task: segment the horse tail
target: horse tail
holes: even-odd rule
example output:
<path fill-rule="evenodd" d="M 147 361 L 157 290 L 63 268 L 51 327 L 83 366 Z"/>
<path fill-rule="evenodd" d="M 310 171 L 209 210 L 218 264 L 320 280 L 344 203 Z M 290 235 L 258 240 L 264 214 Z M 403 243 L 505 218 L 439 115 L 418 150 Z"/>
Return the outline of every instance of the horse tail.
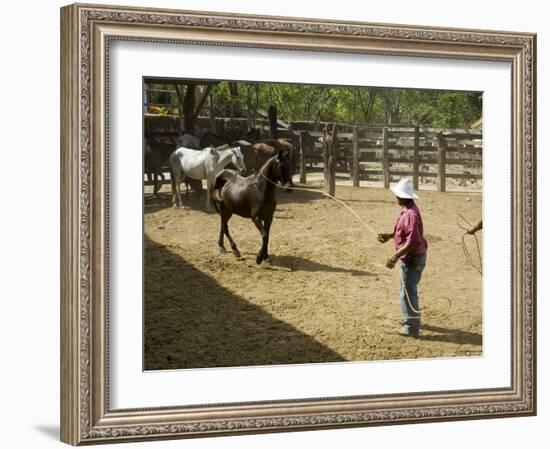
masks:
<path fill-rule="evenodd" d="M 220 202 L 218 199 L 218 197 L 211 196 L 211 202 L 213 205 L 216 212 L 221 215 L 221 211 Z"/>
<path fill-rule="evenodd" d="M 210 197 L 215 209 L 217 213 L 221 214 L 220 203 L 223 201 L 221 193 L 221 190 L 226 183 L 227 179 L 223 177 L 223 171 L 214 176 L 211 183 L 210 188 Z"/>

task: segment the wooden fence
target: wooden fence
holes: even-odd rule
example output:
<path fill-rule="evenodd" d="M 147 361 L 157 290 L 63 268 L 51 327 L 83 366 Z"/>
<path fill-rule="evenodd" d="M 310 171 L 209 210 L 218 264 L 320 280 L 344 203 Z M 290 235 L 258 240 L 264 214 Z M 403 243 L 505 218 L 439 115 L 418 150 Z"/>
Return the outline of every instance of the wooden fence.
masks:
<path fill-rule="evenodd" d="M 359 186 L 360 180 L 380 180 L 386 189 L 395 178 L 407 176 L 412 178 L 415 189 L 419 188 L 420 180 L 435 179 L 438 191 L 445 192 L 448 178 L 474 181 L 482 179 L 482 132 L 478 129 L 448 129 L 419 127 L 371 126 L 339 126 L 329 134 L 325 131 L 292 130 L 298 135 L 300 182 L 307 182 L 307 173 L 322 165 L 327 186 L 331 184 L 335 171 L 348 173 L 354 186 Z M 334 161 L 332 170 L 328 168 L 331 157 Z"/>
<path fill-rule="evenodd" d="M 474 183 L 482 178 L 482 131 L 478 129 L 449 129 L 399 125 L 375 126 L 360 126 L 344 124 L 302 122 L 293 122 L 286 128 L 278 128 L 278 136 L 291 140 L 296 149 L 292 163 L 294 171 L 299 173 L 301 183 L 307 183 L 307 173 L 322 171 L 329 193 L 334 190 L 336 174 L 349 176 L 353 186 L 358 187 L 361 181 L 379 181 L 386 189 L 393 181 L 406 176 L 411 177 L 416 190 L 425 182 L 435 182 L 438 191 L 447 191 L 448 179 L 457 179 L 465 185 L 469 181 Z M 158 142 L 174 142 L 178 132 L 178 118 L 174 116 L 163 116 L 145 115 L 145 136 Z M 248 126 L 246 119 L 215 118 L 215 125 L 210 119 L 198 117 L 198 125 L 207 130 L 213 124 L 218 132 L 233 141 L 247 134 Z M 267 121 L 258 120 L 257 126 L 262 136 L 268 136 L 269 128 Z"/>

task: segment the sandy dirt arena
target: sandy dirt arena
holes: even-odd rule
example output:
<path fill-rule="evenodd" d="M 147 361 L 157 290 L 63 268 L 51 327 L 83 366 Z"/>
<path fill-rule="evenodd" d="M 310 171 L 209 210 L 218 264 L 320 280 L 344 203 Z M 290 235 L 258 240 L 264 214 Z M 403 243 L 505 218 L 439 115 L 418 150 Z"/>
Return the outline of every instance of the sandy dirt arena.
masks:
<path fill-rule="evenodd" d="M 466 260 L 461 245 L 462 230 L 457 226 L 457 212 L 472 222 L 481 218 L 481 193 L 443 193 L 420 191 L 417 203 L 422 213 L 428 246 L 428 262 L 419 286 L 420 303 L 423 308 L 421 338 L 411 339 L 396 335 L 402 317 L 399 302 L 399 269 L 389 270 L 384 265 L 393 250 L 393 241 L 383 244 L 341 205 L 319 194 L 311 192 L 277 192 L 278 205 L 271 232 L 270 247 L 271 264 L 256 265 L 255 256 L 260 247 L 260 235 L 250 220 L 235 216 L 229 221 L 229 229 L 242 254 L 239 260 L 231 253 L 219 254 L 217 244 L 220 222 L 218 214 L 205 212 L 205 197 L 198 199 L 194 192 L 182 196 L 185 209 L 171 208 L 170 189 L 166 184 L 157 199 L 146 186 L 144 204 L 144 368 L 148 370 L 325 362 L 476 356 L 482 355 L 482 277 Z M 389 189 L 338 187 L 336 196 L 347 203 L 377 232 L 390 232 L 399 207 Z M 467 236 L 468 248 L 476 261 L 477 254 L 474 237 Z"/>

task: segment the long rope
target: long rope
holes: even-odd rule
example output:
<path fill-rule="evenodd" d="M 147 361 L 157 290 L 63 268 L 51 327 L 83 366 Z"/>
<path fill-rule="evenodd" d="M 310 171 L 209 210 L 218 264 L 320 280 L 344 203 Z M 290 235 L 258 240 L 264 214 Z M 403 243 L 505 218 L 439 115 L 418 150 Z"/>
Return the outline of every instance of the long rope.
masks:
<path fill-rule="evenodd" d="M 344 207 L 358 219 L 365 227 L 368 230 L 374 235 L 377 236 L 377 234 L 357 213 L 343 201 L 335 197 L 327 192 L 314 189 L 299 187 L 281 186 L 265 176 L 262 172 L 259 173 L 269 182 L 277 187 L 282 189 L 286 189 L 304 191 L 311 192 L 319 194 L 326 196 L 342 205 Z"/>

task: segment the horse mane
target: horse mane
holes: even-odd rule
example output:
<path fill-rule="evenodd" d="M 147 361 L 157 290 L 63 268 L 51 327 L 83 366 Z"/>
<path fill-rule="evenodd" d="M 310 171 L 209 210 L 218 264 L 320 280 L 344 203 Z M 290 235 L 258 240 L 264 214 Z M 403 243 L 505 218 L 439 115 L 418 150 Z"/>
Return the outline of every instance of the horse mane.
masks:
<path fill-rule="evenodd" d="M 213 147 L 207 147 L 207 149 L 212 157 L 216 163 L 219 161 L 219 157 L 220 157 L 218 152 L 215 147 L 211 146 Z"/>

